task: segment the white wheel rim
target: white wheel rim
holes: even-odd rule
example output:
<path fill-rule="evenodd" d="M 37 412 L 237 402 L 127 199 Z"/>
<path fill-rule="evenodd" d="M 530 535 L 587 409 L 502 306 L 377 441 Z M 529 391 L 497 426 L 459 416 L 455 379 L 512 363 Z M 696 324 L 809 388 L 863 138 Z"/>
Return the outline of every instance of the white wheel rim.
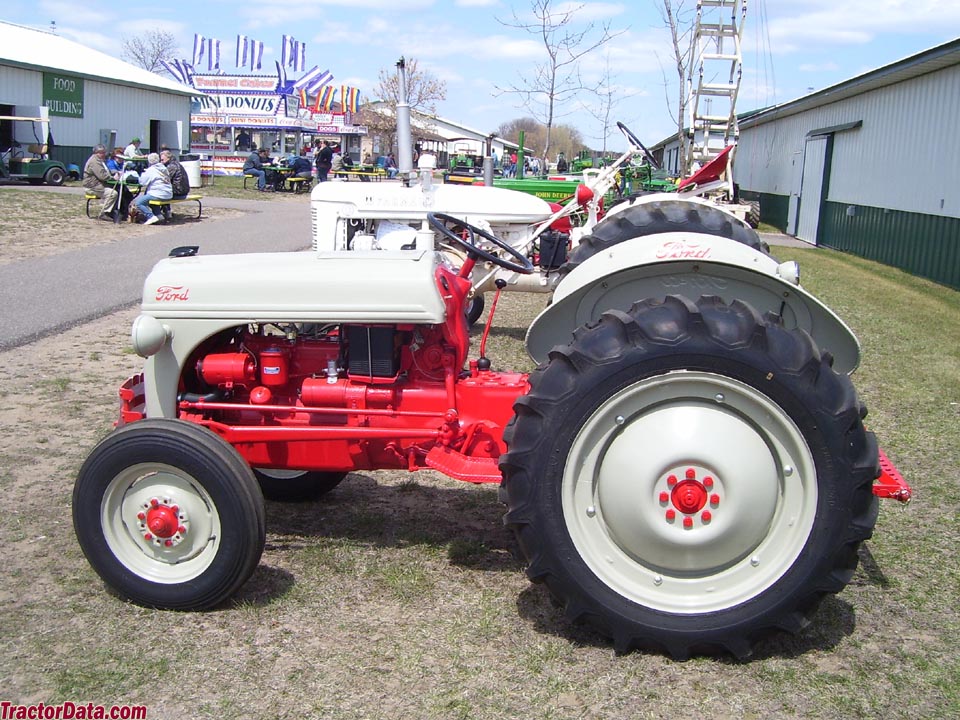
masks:
<path fill-rule="evenodd" d="M 299 478 L 307 474 L 308 471 L 299 470 L 264 468 L 256 468 L 257 472 L 268 478 L 284 480 Z"/>
<path fill-rule="evenodd" d="M 192 476 L 175 467 L 158 463 L 144 463 L 131 466 L 112 479 L 103 496 L 101 507 L 101 523 L 106 542 L 119 561 L 131 572 L 148 581 L 165 584 L 183 583 L 199 577 L 213 562 L 220 546 L 221 524 L 219 514 L 209 494 Z"/>
<path fill-rule="evenodd" d="M 630 385 L 609 398 L 584 424 L 571 446 L 562 481 L 562 502 L 565 524 L 582 559 L 601 581 L 627 599 L 652 609 L 682 614 L 706 613 L 735 606 L 761 594 L 788 571 L 806 544 L 815 520 L 818 494 L 814 459 L 799 428 L 775 402 L 749 385 L 713 373 L 675 371 Z"/>

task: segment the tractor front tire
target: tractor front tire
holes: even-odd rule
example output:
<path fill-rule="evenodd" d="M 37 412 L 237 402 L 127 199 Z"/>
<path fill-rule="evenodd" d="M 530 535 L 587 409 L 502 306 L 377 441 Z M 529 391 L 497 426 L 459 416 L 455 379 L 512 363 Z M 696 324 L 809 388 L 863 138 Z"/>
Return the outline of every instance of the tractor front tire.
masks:
<path fill-rule="evenodd" d="M 670 295 L 662 302 L 637 302 L 629 312 L 611 311 L 576 332 L 571 344 L 553 349 L 548 362 L 531 374 L 531 391 L 515 403 L 515 415 L 505 435 L 509 450 L 501 459 L 507 521 L 528 561 L 531 581 L 544 582 L 573 622 L 585 621 L 613 639 L 616 650 L 655 649 L 684 660 L 693 654 L 727 651 L 741 659 L 749 656 L 756 640 L 778 630 L 798 631 L 806 625 L 824 594 L 840 592 L 854 575 L 860 543 L 871 536 L 878 505 L 870 487 L 879 469 L 875 437 L 863 428 L 861 407 L 849 378 L 832 370 L 829 355 L 820 353 L 806 332 L 785 330 L 773 316 L 764 318 L 744 302 L 702 296 L 697 302 Z"/>
<path fill-rule="evenodd" d="M 477 293 L 470 301 L 467 310 L 467 321 L 470 326 L 474 325 L 482 315 L 485 305 L 484 295 L 481 293 Z"/>
<path fill-rule="evenodd" d="M 304 502 L 314 500 L 328 493 L 338 486 L 348 475 L 344 472 L 303 471 L 260 468 L 254 468 L 254 474 L 266 499 L 282 502 Z"/>
<path fill-rule="evenodd" d="M 595 226 L 590 234 L 583 237 L 567 262 L 560 269 L 560 273 L 568 273 L 589 258 L 627 240 L 669 232 L 687 232 L 720 236 L 737 241 L 769 255 L 769 247 L 750 226 L 718 208 L 695 201 L 669 199 L 633 205 L 605 218 Z"/>
<path fill-rule="evenodd" d="M 249 578 L 258 564 L 265 542 L 265 513 L 263 499 L 251 469 L 235 449 L 203 426 L 172 419 L 147 419 L 120 427 L 95 447 L 80 470 L 73 493 L 73 519 L 76 536 L 87 559 L 106 584 L 124 598 L 141 605 L 163 609 L 196 610 L 212 607 L 227 599 Z"/>

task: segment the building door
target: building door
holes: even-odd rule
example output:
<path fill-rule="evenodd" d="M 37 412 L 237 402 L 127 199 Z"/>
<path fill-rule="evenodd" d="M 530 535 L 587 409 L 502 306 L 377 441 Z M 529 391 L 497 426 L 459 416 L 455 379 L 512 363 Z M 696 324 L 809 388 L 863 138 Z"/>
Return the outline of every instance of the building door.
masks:
<path fill-rule="evenodd" d="M 164 146 L 178 153 L 182 152 L 183 148 L 187 146 L 185 134 L 185 129 L 182 121 L 171 121 L 151 120 L 151 151 L 157 152 Z"/>
<path fill-rule="evenodd" d="M 803 154 L 800 150 L 792 153 L 791 157 L 790 180 L 787 221 L 785 232 L 791 235 L 796 235 L 799 204 L 802 182 Z"/>
<path fill-rule="evenodd" d="M 816 244 L 820 210 L 825 178 L 826 158 L 829 136 L 821 135 L 808 138 L 805 145 L 796 236 L 800 239 L 811 243 Z"/>

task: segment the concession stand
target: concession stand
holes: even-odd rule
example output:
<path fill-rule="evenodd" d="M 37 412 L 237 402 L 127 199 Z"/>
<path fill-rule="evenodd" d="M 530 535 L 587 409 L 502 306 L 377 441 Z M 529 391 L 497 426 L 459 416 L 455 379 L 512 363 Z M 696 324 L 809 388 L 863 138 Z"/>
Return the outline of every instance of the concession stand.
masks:
<path fill-rule="evenodd" d="M 328 139 L 345 147 L 359 147 L 360 137 L 368 132 L 365 126 L 353 125 L 353 113 L 314 112 L 309 108 L 301 106 L 301 95 L 293 90 L 291 83 L 282 83 L 278 76 L 261 75 L 195 74 L 191 79 L 194 88 L 200 92 L 194 97 L 191 115 L 191 152 L 199 154 L 203 175 L 241 175 L 244 162 L 254 149 L 266 148 L 272 156 L 295 155 L 304 146 L 312 146 L 315 140 Z"/>

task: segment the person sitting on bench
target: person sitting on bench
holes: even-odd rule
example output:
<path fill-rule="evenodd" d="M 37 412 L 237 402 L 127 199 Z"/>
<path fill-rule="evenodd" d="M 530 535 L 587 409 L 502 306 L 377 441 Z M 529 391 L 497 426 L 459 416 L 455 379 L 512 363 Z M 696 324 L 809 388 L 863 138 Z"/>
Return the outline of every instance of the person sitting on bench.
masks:
<path fill-rule="evenodd" d="M 308 156 L 308 148 L 305 147 L 301 149 L 300 155 L 295 158 L 289 165 L 292 171 L 292 177 L 302 178 L 308 181 L 312 181 L 312 163 Z"/>
<path fill-rule="evenodd" d="M 151 225 L 159 222 L 160 218 L 155 215 L 149 204 L 150 200 L 169 200 L 173 198 L 173 192 L 169 174 L 166 167 L 160 161 L 160 156 L 156 153 L 149 153 L 148 158 L 148 169 L 139 177 L 142 190 L 141 194 L 134 200 L 134 204 L 140 212 L 146 218 L 144 224 Z"/>
<path fill-rule="evenodd" d="M 263 167 L 263 163 L 268 159 L 269 155 L 267 149 L 263 148 L 250 154 L 244 164 L 242 174 L 257 177 L 257 189 L 262 192 L 267 192 L 267 183 L 266 172 Z"/>

